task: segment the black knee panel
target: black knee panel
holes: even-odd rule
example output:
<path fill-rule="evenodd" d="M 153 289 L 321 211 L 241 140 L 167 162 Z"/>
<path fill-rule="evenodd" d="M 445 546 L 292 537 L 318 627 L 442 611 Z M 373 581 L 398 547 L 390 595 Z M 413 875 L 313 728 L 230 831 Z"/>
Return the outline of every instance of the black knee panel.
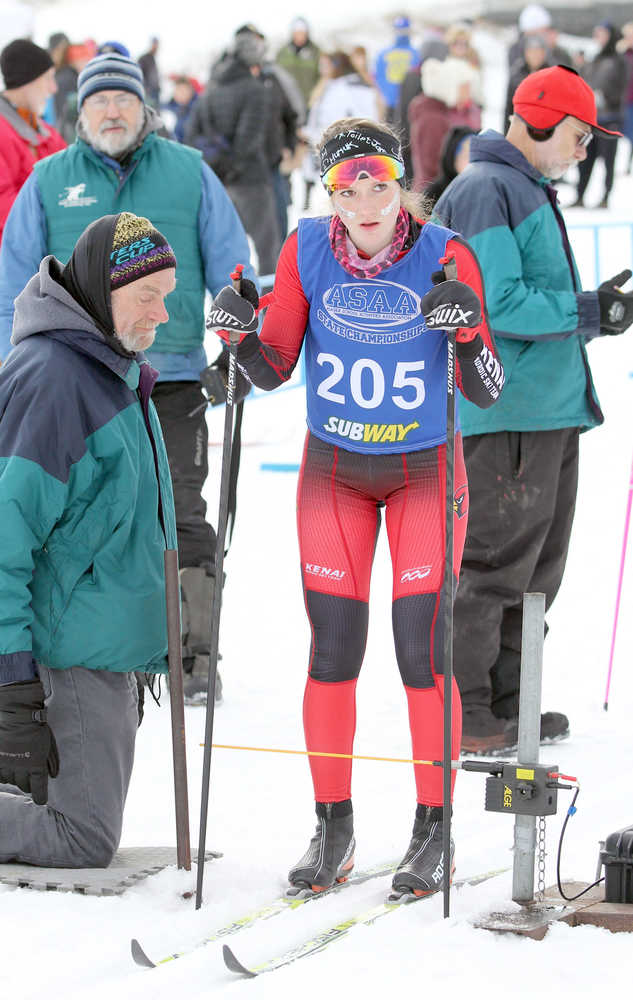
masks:
<path fill-rule="evenodd" d="M 310 654 L 310 677 L 319 682 L 341 682 L 358 678 L 366 646 L 368 620 L 368 604 L 362 601 L 306 590 L 306 606 L 312 630 L 312 644 Z"/>
<path fill-rule="evenodd" d="M 393 603 L 392 610 L 393 630 L 397 661 L 403 683 L 408 687 L 422 689 L 431 688 L 435 685 L 432 663 L 436 673 L 442 673 L 443 616 L 441 605 L 436 614 L 438 594 L 432 593 L 399 598 Z"/>

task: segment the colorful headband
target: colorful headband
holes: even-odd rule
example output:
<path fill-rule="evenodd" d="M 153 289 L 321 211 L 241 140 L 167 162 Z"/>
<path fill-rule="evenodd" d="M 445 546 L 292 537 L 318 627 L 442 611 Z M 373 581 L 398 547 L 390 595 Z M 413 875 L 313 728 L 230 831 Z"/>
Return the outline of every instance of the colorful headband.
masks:
<path fill-rule="evenodd" d="M 320 174 L 322 182 L 330 170 L 340 162 L 362 157 L 381 156 L 388 157 L 400 164 L 402 177 L 405 171 L 400 144 L 396 138 L 378 129 L 363 128 L 363 131 L 351 129 L 338 134 L 324 144 L 320 151 Z"/>

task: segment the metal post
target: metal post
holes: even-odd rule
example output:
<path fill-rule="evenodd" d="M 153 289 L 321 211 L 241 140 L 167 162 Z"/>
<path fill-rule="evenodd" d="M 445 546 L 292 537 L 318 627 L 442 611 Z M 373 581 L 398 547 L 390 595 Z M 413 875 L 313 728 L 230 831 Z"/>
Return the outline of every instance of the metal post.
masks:
<path fill-rule="evenodd" d="M 523 609 L 518 742 L 517 760 L 519 764 L 534 764 L 539 762 L 541 699 L 545 606 L 545 595 L 540 593 L 524 594 Z M 536 837 L 536 816 L 517 815 L 515 819 L 512 899 L 519 903 L 531 903 L 534 899 L 534 872 Z"/>
<path fill-rule="evenodd" d="M 170 702 L 174 783 L 177 851 L 177 865 L 179 869 L 191 870 L 191 858 L 185 730 L 180 615 L 180 594 L 177 550 L 166 549 L 164 553 L 167 617 L 169 678 L 170 682 Z"/>

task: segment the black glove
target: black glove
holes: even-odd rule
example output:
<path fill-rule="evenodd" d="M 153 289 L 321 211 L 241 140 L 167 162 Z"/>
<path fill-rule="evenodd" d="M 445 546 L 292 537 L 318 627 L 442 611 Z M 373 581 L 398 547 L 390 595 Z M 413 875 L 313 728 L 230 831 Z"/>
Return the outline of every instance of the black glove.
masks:
<path fill-rule="evenodd" d="M 481 304 L 477 295 L 470 286 L 456 279 L 442 281 L 425 294 L 421 301 L 421 311 L 428 329 L 442 329 L 451 328 L 468 330 L 477 328 L 481 321 Z"/>
<path fill-rule="evenodd" d="M 617 275 L 601 284 L 597 291 L 600 309 L 600 325 L 602 333 L 613 334 L 621 334 L 633 323 L 633 292 L 620 292 L 620 286 L 626 283 L 632 276 L 631 269 L 626 269 Z"/>
<path fill-rule="evenodd" d="M 47 723 L 47 712 L 44 706 L 44 690 L 39 680 L 23 682 L 0 686 L 0 782 L 15 785 L 23 791 L 31 793 L 34 803 L 44 805 L 48 800 L 48 776 L 55 779 L 59 770 L 59 757 L 54 735 Z"/>
<path fill-rule="evenodd" d="M 256 310 L 259 303 L 259 296 L 254 283 L 247 279 L 242 278 L 240 294 L 232 286 L 224 286 L 214 300 L 206 321 L 206 328 L 217 333 L 225 342 L 229 343 L 229 331 L 236 331 L 240 334 L 239 343 L 250 333 L 256 331 L 258 324 Z"/>

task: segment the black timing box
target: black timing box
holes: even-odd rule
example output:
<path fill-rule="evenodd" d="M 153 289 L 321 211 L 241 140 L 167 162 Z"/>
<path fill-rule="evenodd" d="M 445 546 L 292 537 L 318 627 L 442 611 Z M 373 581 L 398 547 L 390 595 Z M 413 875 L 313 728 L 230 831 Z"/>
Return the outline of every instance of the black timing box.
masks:
<path fill-rule="evenodd" d="M 535 816 L 555 815 L 557 811 L 557 791 L 556 782 L 548 776 L 558 771 L 557 765 L 535 765 L 510 763 L 504 765 L 502 775 L 488 777 L 486 781 L 485 806 L 486 811 Z"/>
<path fill-rule="evenodd" d="M 600 854 L 600 858 L 605 870 L 605 902 L 633 904 L 633 825 L 611 833 L 606 839 L 604 847 Z"/>

